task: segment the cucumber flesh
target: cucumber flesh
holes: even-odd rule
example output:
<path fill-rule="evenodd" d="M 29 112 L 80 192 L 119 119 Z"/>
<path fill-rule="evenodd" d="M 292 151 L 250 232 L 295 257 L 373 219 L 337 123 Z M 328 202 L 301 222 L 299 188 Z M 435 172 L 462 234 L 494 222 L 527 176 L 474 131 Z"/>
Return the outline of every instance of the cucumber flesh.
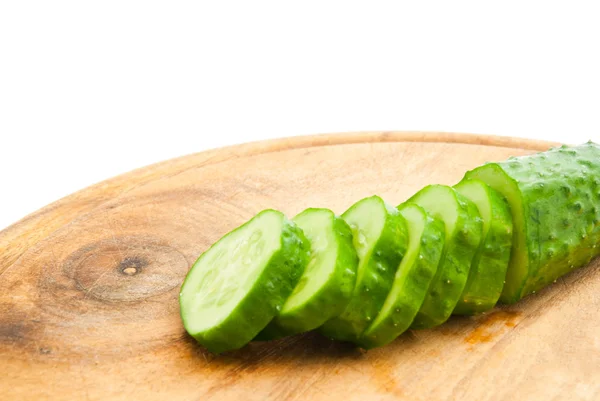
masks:
<path fill-rule="evenodd" d="M 355 286 L 358 258 L 352 242 L 352 233 L 350 228 L 344 220 L 334 214 L 331 210 L 311 208 L 297 215 L 293 220 L 303 231 L 311 244 L 312 253 L 310 261 L 294 290 L 283 306 L 279 313 L 256 338 L 260 340 L 273 339 L 312 330 L 322 325 L 329 319 L 342 313 L 349 301 Z"/>
<path fill-rule="evenodd" d="M 441 258 L 445 242 L 445 227 L 442 221 L 427 214 L 423 208 L 414 204 L 399 205 L 400 212 L 407 221 L 409 237 L 407 253 L 402 260 L 394 278 L 393 285 L 378 316 L 358 340 L 359 344 L 365 348 L 372 348 L 388 344 L 410 327 L 425 298 L 430 284 L 435 274 Z"/>
<path fill-rule="evenodd" d="M 445 234 L 446 240 L 441 260 L 424 301 L 411 327 L 417 329 L 430 328 L 444 323 L 450 316 L 458 302 L 466 284 L 473 259 L 481 241 L 483 224 L 479 213 L 475 205 L 452 188 L 444 185 L 431 185 L 424 188 L 406 202 L 416 204 L 422 207 L 433 216 L 442 220 L 445 225 Z"/>
<path fill-rule="evenodd" d="M 184 326 L 187 332 L 210 351 L 217 353 L 240 348 L 253 339 L 279 311 L 297 283 L 309 260 L 310 244 L 296 224 L 286 219 L 282 213 L 274 210 L 265 210 L 243 225 L 226 235 L 201 255 L 187 275 L 180 292 L 180 310 Z"/>
<path fill-rule="evenodd" d="M 504 197 L 482 181 L 474 180 L 463 180 L 454 187 L 458 192 L 473 202 L 477 207 L 483 220 L 483 239 L 475 256 L 464 291 L 453 313 L 464 315 L 471 315 L 484 312 L 493 308 L 497 302 L 502 292 L 510 258 L 512 243 L 512 217 L 508 203 Z"/>
<path fill-rule="evenodd" d="M 388 205 L 379 196 L 373 196 L 359 201 L 343 214 L 342 218 L 348 223 L 353 233 L 353 242 L 359 258 L 356 284 L 349 303 L 340 315 L 326 322 L 320 329 L 323 334 L 333 339 L 345 341 L 356 341 L 365 330 L 377 316 L 391 288 L 395 273 L 406 251 L 408 242 L 407 227 L 405 219 L 398 210 Z"/>
<path fill-rule="evenodd" d="M 600 145 L 590 143 L 570 148 L 565 146 L 541 153 L 510 159 L 504 162 L 487 164 L 467 173 L 465 178 L 483 181 L 502 194 L 508 201 L 513 217 L 513 247 L 505 285 L 500 300 L 505 303 L 512 303 L 552 282 L 559 277 L 587 263 L 600 253 L 600 156 Z"/>

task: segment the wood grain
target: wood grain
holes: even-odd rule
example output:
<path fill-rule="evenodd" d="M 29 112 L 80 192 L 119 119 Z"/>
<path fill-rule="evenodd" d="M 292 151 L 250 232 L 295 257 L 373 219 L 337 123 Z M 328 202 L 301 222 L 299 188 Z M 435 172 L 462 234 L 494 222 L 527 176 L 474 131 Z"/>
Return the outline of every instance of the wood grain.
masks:
<path fill-rule="evenodd" d="M 362 197 L 376 193 L 396 205 L 428 183 L 455 183 L 467 170 L 485 162 L 547 149 L 552 143 L 463 134 L 376 132 L 290 138 L 224 148 L 184 157 L 147 167 L 90 187 L 45 208 L 0 233 L 0 395 L 7 400 L 79 399 L 210 400 L 242 399 L 247 400 L 509 400 L 600 399 L 600 275 L 597 261 L 516 305 L 473 318 L 454 318 L 438 329 L 409 332 L 388 346 L 365 353 L 346 344 L 332 342 L 312 333 L 254 345 L 218 357 L 207 352 L 186 336 L 178 315 L 178 287 L 191 264 L 207 246 L 263 208 L 274 207 L 292 216 L 307 206 L 324 206 L 340 212 Z"/>

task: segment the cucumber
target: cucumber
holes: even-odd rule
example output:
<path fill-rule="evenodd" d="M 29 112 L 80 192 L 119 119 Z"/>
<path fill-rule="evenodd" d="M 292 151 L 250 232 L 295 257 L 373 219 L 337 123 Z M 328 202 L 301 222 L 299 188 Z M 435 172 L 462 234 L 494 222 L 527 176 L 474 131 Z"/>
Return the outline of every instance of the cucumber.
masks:
<path fill-rule="evenodd" d="M 239 348 L 255 338 L 273 338 L 319 328 L 322 333 L 337 340 L 352 341 L 366 348 L 377 347 L 388 343 L 409 328 L 429 328 L 445 322 L 451 314 L 473 314 L 488 311 L 496 302 L 513 303 L 600 255 L 600 146 L 590 142 L 582 146 L 557 148 L 546 152 L 485 165 L 468 172 L 455 189 L 442 185 L 432 185 L 424 188 L 397 209 L 391 208 L 378 196 L 363 199 L 355 204 L 339 218 L 328 209 L 308 209 L 291 221 L 275 210 L 266 210 L 225 236 L 201 255 L 187 275 L 180 292 L 180 311 L 186 331 L 209 350 L 217 353 Z"/>
<path fill-rule="evenodd" d="M 580 146 L 556 148 L 546 152 L 510 159 L 504 162 L 487 164 L 467 173 L 465 179 L 478 179 L 485 182 L 504 196 L 510 205 L 514 223 L 512 252 L 505 285 L 499 301 L 506 303 L 513 303 L 549 284 L 559 277 L 587 263 L 600 253 L 600 160 L 600 146 L 591 142 Z"/>
<path fill-rule="evenodd" d="M 352 232 L 347 223 L 328 209 L 311 208 L 297 215 L 293 220 L 301 228 L 311 244 L 312 253 L 310 261 L 294 290 L 283 306 L 279 313 L 256 338 L 257 340 L 273 339 L 312 330 L 322 325 L 329 319 L 342 313 L 349 301 L 355 286 L 358 258 L 352 242 Z"/>
<path fill-rule="evenodd" d="M 474 203 L 477 207 L 483 220 L 483 238 L 473 261 L 465 288 L 453 313 L 463 315 L 471 315 L 481 313 L 492 309 L 498 301 L 503 288 L 509 261 L 512 244 L 512 217 L 509 206 L 505 198 L 489 186 L 481 181 L 475 180 L 463 180 L 454 187 L 458 192 Z"/>
<path fill-rule="evenodd" d="M 445 227 L 442 221 L 427 214 L 423 208 L 414 204 L 406 204 L 399 207 L 400 212 L 407 221 L 409 238 L 407 251 L 396 273 L 391 291 L 388 295 L 382 308 L 377 317 L 358 340 L 360 345 L 368 349 L 384 345 L 392 341 L 410 327 L 426 296 L 429 286 L 435 274 L 440 261 L 445 242 Z"/>
<path fill-rule="evenodd" d="M 397 209 L 387 205 L 379 196 L 372 196 L 356 203 L 341 216 L 349 224 L 353 234 L 353 243 L 359 258 L 356 283 L 349 303 L 343 312 L 338 316 L 326 322 L 320 329 L 321 333 L 333 339 L 345 341 L 356 341 L 362 333 L 378 314 L 391 288 L 395 273 L 406 251 L 408 242 L 407 227 L 406 221 Z"/>
<path fill-rule="evenodd" d="M 200 256 L 187 275 L 180 292 L 180 312 L 186 331 L 208 350 L 217 353 L 240 348 L 250 341 L 263 329 L 282 307 L 296 285 L 309 260 L 310 244 L 296 224 L 286 219 L 282 213 L 274 210 L 265 210 L 243 225 L 227 234 Z"/>
<path fill-rule="evenodd" d="M 419 205 L 431 214 L 444 222 L 446 240 L 441 260 L 424 301 L 411 327 L 417 329 L 430 328 L 444 323 L 450 316 L 458 302 L 466 284 L 473 259 L 481 240 L 483 223 L 476 206 L 470 201 L 452 188 L 444 185 L 430 185 L 420 191 L 406 202 Z"/>

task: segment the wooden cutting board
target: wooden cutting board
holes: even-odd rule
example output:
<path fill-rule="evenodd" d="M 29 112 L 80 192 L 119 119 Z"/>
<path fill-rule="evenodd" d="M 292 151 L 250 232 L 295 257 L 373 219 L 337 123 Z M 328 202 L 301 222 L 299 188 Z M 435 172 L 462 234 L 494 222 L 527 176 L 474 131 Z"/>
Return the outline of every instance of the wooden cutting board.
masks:
<path fill-rule="evenodd" d="M 600 400 L 600 274 L 597 261 L 512 307 L 501 307 L 479 317 L 455 317 L 437 329 L 408 332 L 389 346 L 365 352 L 346 344 L 333 342 L 311 333 L 268 343 L 252 344 L 238 351 L 218 356 L 207 352 L 185 334 L 178 313 L 178 288 L 192 263 L 211 243 L 264 208 L 277 208 L 292 216 L 308 206 L 328 207 L 340 213 L 360 198 L 376 193 L 396 205 L 428 183 L 456 183 L 466 171 L 485 162 L 547 149 L 552 143 L 505 138 L 451 134 L 379 132 L 291 138 L 237 146 L 196 154 L 150 166 L 98 184 L 52 204 L 0 233 L 0 400 L 72 399 L 77 400 L 413 400 Z"/>

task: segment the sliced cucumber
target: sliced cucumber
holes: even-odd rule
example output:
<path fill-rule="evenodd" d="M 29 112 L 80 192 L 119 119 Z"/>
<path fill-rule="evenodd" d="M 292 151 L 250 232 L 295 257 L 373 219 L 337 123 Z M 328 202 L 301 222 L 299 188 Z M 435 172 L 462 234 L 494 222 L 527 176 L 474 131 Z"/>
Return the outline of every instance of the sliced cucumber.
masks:
<path fill-rule="evenodd" d="M 182 286 L 180 296 L 180 309 L 184 327 L 188 333 L 209 350 L 216 353 L 241 348 L 255 337 L 281 309 L 284 303 L 295 287 L 309 260 L 310 244 L 296 224 L 286 219 L 282 213 L 274 210 L 265 210 L 243 225 L 229 233 L 204 252 L 190 270 Z"/>
<path fill-rule="evenodd" d="M 256 338 L 257 340 L 273 339 L 312 330 L 322 325 L 329 319 L 342 313 L 347 306 L 355 286 L 358 258 L 352 242 L 352 233 L 350 228 L 344 220 L 336 216 L 331 210 L 311 208 L 304 211 L 294 218 L 294 222 L 302 229 L 311 244 L 312 253 L 310 261 L 294 290 L 279 313 Z"/>
<path fill-rule="evenodd" d="M 600 157 L 600 145 L 590 143 L 571 148 L 565 146 L 541 153 L 510 159 L 504 162 L 487 164 L 467 173 L 465 178 L 482 180 L 499 192 L 508 200 L 513 218 L 513 247 L 505 285 L 500 300 L 505 303 L 513 303 L 525 296 L 551 283 L 557 278 L 588 263 L 591 258 L 600 254 Z"/>
<path fill-rule="evenodd" d="M 417 329 L 433 327 L 442 324 L 448 319 L 455 307 L 463 291 L 468 278 L 470 267 L 482 237 L 482 221 L 476 206 L 470 201 L 450 187 L 443 185 L 431 185 L 424 188 L 406 202 L 417 204 L 434 216 L 442 220 L 445 224 L 445 232 L 446 240 L 440 264 L 432 281 L 424 301 L 411 327 Z"/>
<path fill-rule="evenodd" d="M 409 234 L 408 249 L 396 273 L 391 291 L 388 295 L 382 308 L 377 317 L 358 340 L 359 344 L 366 348 L 371 348 L 384 345 L 392 341 L 410 327 L 425 298 L 428 289 L 440 262 L 445 242 L 445 227 L 442 221 L 427 214 L 423 208 L 414 204 L 406 204 L 398 206 L 400 211 L 407 221 Z"/>
<path fill-rule="evenodd" d="M 353 234 L 353 242 L 359 258 L 356 284 L 350 301 L 341 315 L 326 322 L 320 329 L 323 334 L 334 339 L 346 341 L 356 341 L 371 322 L 375 319 L 391 288 L 395 273 L 406 251 L 408 242 L 407 227 L 405 220 L 398 210 L 388 205 L 378 195 L 360 200 L 341 216 L 349 224 Z"/>
<path fill-rule="evenodd" d="M 475 256 L 464 291 L 453 313 L 464 315 L 470 315 L 484 312 L 493 308 L 497 302 L 502 291 L 510 258 L 512 243 L 512 215 L 506 199 L 496 191 L 483 182 L 476 180 L 463 180 L 454 187 L 458 192 L 473 202 L 477 207 L 483 220 L 483 239 Z"/>

